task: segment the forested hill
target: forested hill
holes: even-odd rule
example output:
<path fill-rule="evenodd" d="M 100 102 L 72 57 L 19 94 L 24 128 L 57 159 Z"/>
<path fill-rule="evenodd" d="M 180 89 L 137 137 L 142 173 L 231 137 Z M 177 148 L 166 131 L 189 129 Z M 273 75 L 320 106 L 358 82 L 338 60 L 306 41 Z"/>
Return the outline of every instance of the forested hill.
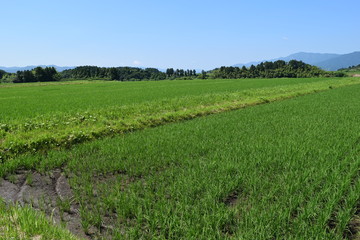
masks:
<path fill-rule="evenodd" d="M 3 70 L 0 70 L 0 79 L 4 78 L 2 77 L 7 73 Z"/>
<path fill-rule="evenodd" d="M 338 69 L 342 71 L 347 70 L 352 71 L 352 70 L 356 71 L 360 71 L 360 64 L 359 64 L 355 66 L 351 66 L 347 68 Z"/>
<path fill-rule="evenodd" d="M 146 68 L 146 69 L 127 67 L 108 68 L 92 66 L 84 66 L 69 70 L 65 70 L 61 74 L 63 78 L 82 79 L 87 79 L 91 78 L 96 79 L 104 79 L 126 81 L 132 81 L 148 79 L 149 80 L 158 80 L 180 78 L 223 78 L 279 78 L 286 77 L 290 78 L 309 77 L 320 77 L 341 75 L 343 73 L 333 73 L 322 70 L 317 67 L 307 64 L 301 61 L 292 60 L 288 62 L 281 60 L 273 62 L 263 62 L 255 66 L 253 65 L 248 68 L 244 67 L 221 67 L 208 72 L 202 72 L 201 74 L 197 74 L 195 70 L 174 69 L 168 68 L 165 73 L 153 68 Z"/>
<path fill-rule="evenodd" d="M 74 66 L 66 66 L 48 65 L 30 65 L 32 66 L 16 67 L 17 66 L 12 67 L 8 67 L 0 66 L 0 70 L 2 70 L 8 73 L 15 73 L 19 71 L 23 71 L 35 69 L 36 67 L 40 67 L 44 68 L 49 67 L 53 67 L 59 72 L 61 72 L 68 69 L 72 69 L 76 67 Z"/>
<path fill-rule="evenodd" d="M 325 70 L 333 71 L 336 70 L 343 68 L 346 68 L 351 66 L 360 64 L 360 52 L 353 52 L 353 53 L 341 55 L 335 58 L 330 59 L 316 64 L 315 65 Z"/>
<path fill-rule="evenodd" d="M 346 68 L 351 66 L 360 64 L 360 51 L 347 54 L 340 54 L 318 53 L 313 53 L 301 52 L 289 55 L 290 56 L 267 60 L 263 60 L 262 62 L 268 61 L 269 62 L 273 62 L 278 60 L 282 60 L 288 62 L 291 60 L 303 61 L 304 62 L 318 67 L 324 70 L 329 71 L 335 71 L 341 68 Z M 232 66 L 236 67 L 240 67 L 244 66 L 249 67 L 252 65 L 257 65 L 261 63 L 261 60 L 256 62 L 252 62 L 243 64 L 236 64 Z"/>
<path fill-rule="evenodd" d="M 263 62 L 255 66 L 245 67 L 221 67 L 207 72 L 203 71 L 199 74 L 194 70 L 189 70 L 168 68 L 164 73 L 154 68 L 148 68 L 144 69 L 131 67 L 113 67 L 109 68 L 93 66 L 81 66 L 58 73 L 54 67 L 45 67 L 47 68 L 37 67 L 32 70 L 18 71 L 16 74 L 0 71 L 0 82 L 11 82 L 18 83 L 68 80 L 89 79 L 127 81 L 131 81 L 177 79 L 193 79 L 198 78 L 202 79 L 211 78 L 225 79 L 246 78 L 296 78 L 319 77 L 344 77 L 346 74 L 342 72 L 329 72 L 318 68 L 318 67 L 307 64 L 301 61 L 292 60 L 288 62 L 281 60 L 273 62 Z"/>
<path fill-rule="evenodd" d="M 147 68 L 145 69 L 129 67 L 113 67 L 109 68 L 93 66 L 81 66 L 74 69 L 64 70 L 61 74 L 62 78 L 69 79 L 103 79 L 124 81 L 139 80 L 147 79 L 150 80 L 161 80 L 166 79 L 166 74 L 154 68 Z"/>
<path fill-rule="evenodd" d="M 345 75 L 343 73 L 335 72 L 328 72 L 317 67 L 305 63 L 301 61 L 292 60 L 288 62 L 281 60 L 273 62 L 262 62 L 256 66 L 252 65 L 247 69 L 244 65 L 242 68 L 238 67 L 223 67 L 215 69 L 211 72 L 212 77 L 217 78 L 295 78 L 318 77 L 330 77 L 332 76 L 341 77 Z"/>
<path fill-rule="evenodd" d="M 143 68 L 125 67 L 113 67 L 109 68 L 93 66 L 80 66 L 70 70 L 66 70 L 61 73 L 63 79 L 100 79 L 111 80 L 128 81 L 151 80 L 159 80 L 180 78 L 185 79 L 189 79 L 197 77 L 196 70 L 189 70 L 168 68 L 165 73 L 155 68 L 149 68 L 141 69 Z"/>

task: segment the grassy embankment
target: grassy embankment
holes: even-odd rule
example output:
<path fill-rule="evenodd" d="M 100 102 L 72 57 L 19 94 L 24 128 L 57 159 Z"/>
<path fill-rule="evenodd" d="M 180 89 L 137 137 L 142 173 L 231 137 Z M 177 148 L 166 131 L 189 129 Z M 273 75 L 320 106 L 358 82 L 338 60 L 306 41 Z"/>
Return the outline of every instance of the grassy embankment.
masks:
<path fill-rule="evenodd" d="M 100 228 L 105 221 L 116 230 L 108 232 L 115 238 L 146 239 L 227 239 L 343 239 L 349 232 L 348 225 L 359 201 L 360 180 L 358 170 L 360 166 L 360 127 L 358 123 L 360 118 L 359 84 L 287 100 L 220 114 L 109 138 L 75 146 L 71 150 L 51 151 L 44 155 L 40 153 L 21 156 L 3 163 L 3 174 L 19 166 L 33 168 L 43 172 L 62 166 L 69 178 L 77 199 L 80 203 L 84 229 L 94 226 Z M 290 86 L 299 91 L 309 85 L 299 84 Z M 329 82 L 322 82 L 322 90 L 329 89 Z M 261 90 L 267 93 L 277 88 L 265 88 Z M 331 82 L 332 88 L 336 87 L 335 82 Z M 266 95 L 269 100 L 274 100 L 271 96 Z"/>
<path fill-rule="evenodd" d="M 56 147 L 68 147 L 74 144 L 116 134 L 177 121 L 229 110 L 241 108 L 246 106 L 268 102 L 352 84 L 358 84 L 360 80 L 356 78 L 330 79 L 318 79 L 266 79 L 186 81 L 138 82 L 103 82 L 88 84 L 74 84 L 39 86 L 15 87 L 3 88 L 0 92 L 1 105 L 0 128 L 0 159 L 4 160 L 25 152 L 34 152 Z"/>

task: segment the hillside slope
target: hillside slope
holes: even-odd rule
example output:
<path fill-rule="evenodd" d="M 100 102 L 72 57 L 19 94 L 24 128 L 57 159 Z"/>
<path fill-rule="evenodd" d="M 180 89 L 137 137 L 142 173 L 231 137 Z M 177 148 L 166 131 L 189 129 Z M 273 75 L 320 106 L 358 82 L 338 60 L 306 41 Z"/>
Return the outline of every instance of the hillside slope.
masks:
<path fill-rule="evenodd" d="M 293 54 L 286 57 L 282 57 L 274 59 L 266 60 L 255 62 L 251 62 L 243 64 L 236 64 L 232 66 L 240 67 L 244 66 L 249 67 L 252 65 L 256 65 L 262 62 L 269 61 L 273 61 L 282 60 L 286 61 L 295 60 L 302 61 L 308 64 L 314 65 L 328 71 L 335 71 L 341 68 L 345 68 L 356 65 L 360 64 L 360 52 L 355 52 L 347 54 L 342 54 L 320 53 L 312 53 L 301 52 Z"/>
<path fill-rule="evenodd" d="M 335 58 L 330 59 L 316 64 L 315 65 L 325 70 L 334 71 L 335 71 L 341 68 L 347 68 L 347 67 L 356 65 L 360 64 L 360 52 L 352 52 L 354 53 L 346 54 L 342 55 Z"/>

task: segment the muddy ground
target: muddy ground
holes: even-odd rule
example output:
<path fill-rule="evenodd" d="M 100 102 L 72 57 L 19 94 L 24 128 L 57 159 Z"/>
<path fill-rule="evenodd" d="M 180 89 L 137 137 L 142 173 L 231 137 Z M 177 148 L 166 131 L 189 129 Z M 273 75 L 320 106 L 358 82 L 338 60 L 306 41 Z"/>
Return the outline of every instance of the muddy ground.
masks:
<path fill-rule="evenodd" d="M 17 171 L 16 173 L 0 179 L 0 198 L 4 199 L 7 204 L 31 205 L 35 209 L 43 212 L 56 224 L 65 224 L 68 230 L 78 237 L 85 239 L 96 239 L 105 233 L 94 228 L 91 228 L 85 233 L 81 223 L 81 219 L 79 210 L 80 208 L 79 204 L 75 201 L 73 193 L 67 179 L 60 169 L 43 174 L 33 171 Z M 343 234 L 345 239 L 360 239 L 360 204 L 357 211 L 349 223 L 348 227 L 349 231 Z M 235 190 L 228 195 L 223 201 L 227 206 L 232 207 L 236 205 L 239 201 L 243 201 L 247 198 L 241 195 L 243 194 L 241 190 Z M 116 180 L 118 176 L 124 173 L 115 173 L 109 175 L 95 178 L 96 185 L 101 186 L 101 183 L 109 183 Z M 106 230 L 104 231 L 113 229 L 113 218 L 104 216 L 104 224 L 108 224 L 101 227 Z M 232 231 L 231 226 L 224 226 L 224 232 L 231 235 Z M 131 182 L 142 179 L 130 178 L 124 182 L 124 187 Z"/>
<path fill-rule="evenodd" d="M 19 171 L 3 179 L 0 178 L 0 197 L 4 199 L 9 204 L 13 204 L 17 203 L 23 206 L 29 204 L 35 209 L 43 211 L 46 215 L 50 217 L 55 224 L 65 224 L 69 231 L 79 237 L 86 239 L 90 239 L 90 236 L 85 234 L 81 224 L 81 220 L 79 210 L 79 205 L 74 200 L 74 196 L 67 179 L 63 173 L 58 169 L 46 174 L 42 174 L 32 171 Z"/>

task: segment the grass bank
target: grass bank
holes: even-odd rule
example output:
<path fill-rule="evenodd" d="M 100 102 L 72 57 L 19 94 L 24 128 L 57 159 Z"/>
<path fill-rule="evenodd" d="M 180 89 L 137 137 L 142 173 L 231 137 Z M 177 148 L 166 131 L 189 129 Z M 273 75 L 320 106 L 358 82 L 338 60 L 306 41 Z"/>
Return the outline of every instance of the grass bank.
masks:
<path fill-rule="evenodd" d="M 360 154 L 359 97 L 360 85 L 354 85 L 271 103 L 168 125 L 78 145 L 69 150 L 50 151 L 45 155 L 40 153 L 23 155 L 2 164 L 3 173 L 11 174 L 16 168 L 29 168 L 44 172 L 61 166 L 68 177 L 76 198 L 81 206 L 81 216 L 85 230 L 94 227 L 99 229 L 99 236 L 111 236 L 115 239 L 341 239 L 351 237 L 349 223 L 358 206 L 360 186 Z"/>
<path fill-rule="evenodd" d="M 31 95 L 32 91 L 39 91 L 39 89 L 19 88 L 19 92 L 15 97 L 5 90 L 4 101 L 10 101 L 14 99 L 24 102 L 24 106 L 20 104 L 15 107 L 6 104 L 1 106 L 4 114 L 0 126 L 0 157 L 3 161 L 14 156 L 28 152 L 35 152 L 52 148 L 69 147 L 75 144 L 91 140 L 164 124 L 230 110 L 242 108 L 247 106 L 270 102 L 302 95 L 360 83 L 360 78 L 344 78 L 342 79 L 308 79 L 246 80 L 219 80 L 199 81 L 173 82 L 169 81 L 140 83 L 140 85 L 112 85 L 117 83 L 95 83 L 82 86 L 74 85 L 65 85 L 58 88 L 43 88 L 46 94 L 39 98 Z M 49 90 L 62 92 L 57 94 L 48 93 Z M 26 101 L 32 103 L 27 110 Z M 95 95 L 96 102 L 86 102 L 90 99 L 94 100 Z M 126 94 L 119 98 L 120 93 Z M 86 104 L 88 108 L 81 108 Z M 117 102 L 118 98 L 124 101 Z M 83 93 L 77 92 L 84 89 Z M 108 89 L 103 91 L 101 87 Z"/>

